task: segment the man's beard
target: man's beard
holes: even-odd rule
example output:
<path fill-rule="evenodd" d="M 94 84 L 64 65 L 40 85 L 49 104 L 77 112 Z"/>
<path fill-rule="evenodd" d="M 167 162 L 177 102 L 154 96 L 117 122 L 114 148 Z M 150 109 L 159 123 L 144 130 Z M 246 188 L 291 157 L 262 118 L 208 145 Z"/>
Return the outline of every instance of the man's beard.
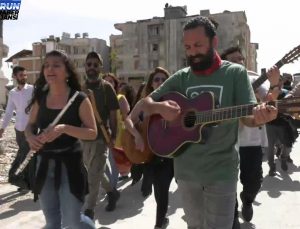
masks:
<path fill-rule="evenodd" d="M 92 81 L 94 81 L 98 79 L 99 77 L 99 75 L 96 71 L 92 70 L 88 70 L 90 71 L 86 72 L 87 78 Z"/>
<path fill-rule="evenodd" d="M 214 49 L 212 48 L 210 48 L 207 54 L 198 54 L 194 56 L 187 56 L 188 65 L 190 66 L 193 71 L 202 71 L 207 69 L 211 67 L 214 61 Z M 198 59 L 201 61 L 196 61 L 196 59 Z"/>
<path fill-rule="evenodd" d="M 27 80 L 25 79 L 16 79 L 18 85 L 25 85 Z"/>

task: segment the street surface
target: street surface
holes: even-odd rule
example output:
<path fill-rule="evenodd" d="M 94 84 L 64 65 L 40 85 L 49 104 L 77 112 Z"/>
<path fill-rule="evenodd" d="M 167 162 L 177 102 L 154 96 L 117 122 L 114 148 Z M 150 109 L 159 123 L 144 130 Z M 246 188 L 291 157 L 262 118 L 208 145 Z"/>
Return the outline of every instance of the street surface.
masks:
<path fill-rule="evenodd" d="M 241 229 L 248 229 L 252 228 L 263 229 L 300 229 L 300 223 L 299 215 L 300 211 L 300 144 L 298 141 L 294 147 L 291 156 L 295 164 L 289 164 L 289 168 L 286 173 L 281 170 L 279 161 L 277 159 L 277 175 L 274 177 L 268 177 L 268 166 L 265 160 L 263 163 L 264 175 L 264 179 L 261 190 L 254 204 L 254 216 L 251 223 L 245 223 L 240 217 Z M 104 194 L 102 189 L 96 212 L 96 226 L 100 229 L 150 229 L 154 228 L 156 206 L 153 194 L 146 199 L 143 198 L 140 191 L 141 181 L 134 186 L 130 186 L 131 180 L 119 182 L 119 189 L 122 193 L 116 210 L 112 212 L 107 212 L 104 210 L 106 203 L 104 199 Z M 16 187 L 6 184 L 0 184 L 0 229 L 29 229 L 42 228 L 44 225 L 44 218 L 38 203 L 33 203 L 31 194 L 21 195 L 16 191 Z M 182 229 L 186 228 L 182 206 L 180 197 L 177 191 L 176 182 L 173 180 L 170 191 L 170 204 L 168 214 L 170 221 L 168 229 Z M 237 189 L 241 190 L 241 184 Z"/>

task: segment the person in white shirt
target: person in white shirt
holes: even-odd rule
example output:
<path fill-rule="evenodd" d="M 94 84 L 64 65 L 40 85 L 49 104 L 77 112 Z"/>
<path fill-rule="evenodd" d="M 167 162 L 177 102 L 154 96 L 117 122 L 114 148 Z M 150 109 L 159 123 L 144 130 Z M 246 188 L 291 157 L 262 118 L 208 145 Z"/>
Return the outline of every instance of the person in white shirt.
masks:
<path fill-rule="evenodd" d="M 24 131 L 28 121 L 29 116 L 26 114 L 25 109 L 28 105 L 32 97 L 33 89 L 32 85 L 27 84 L 27 76 L 25 68 L 20 66 L 15 66 L 13 69 L 13 78 L 17 81 L 17 86 L 10 91 L 8 96 L 8 100 L 0 131 L 0 138 L 2 138 L 4 132 L 13 116 L 14 111 L 16 114 L 15 130 L 16 136 L 16 141 L 19 148 L 16 156 L 14 160 L 11 165 L 9 172 L 9 181 L 11 184 L 19 186 L 18 192 L 19 191 L 30 189 L 30 176 L 28 168 L 26 168 L 21 176 L 15 176 L 14 173 L 18 167 L 22 162 L 25 158 L 30 149 L 28 144 L 25 138 Z"/>
<path fill-rule="evenodd" d="M 263 154 L 262 147 L 268 147 L 268 139 L 265 125 L 258 127 L 247 127 L 240 122 L 239 129 L 238 141 L 240 160 L 240 180 L 243 186 L 243 190 L 240 194 L 240 197 L 243 203 L 242 210 L 242 216 L 245 221 L 250 222 L 253 216 L 253 210 L 252 205 L 259 190 L 263 179 L 262 160 Z M 267 73 L 269 81 L 266 81 L 257 88 L 255 92 L 258 102 L 262 102 L 276 99 L 279 93 L 276 91 L 269 91 L 270 85 L 277 85 L 279 82 L 280 74 L 278 68 L 274 65 Z M 239 64 L 244 65 L 244 60 L 245 60 L 239 47 L 231 47 L 224 51 L 220 58 Z M 233 229 L 239 229 L 240 225 L 238 219 L 238 202 L 236 202 L 235 216 L 233 225 Z M 252 84 L 259 76 L 256 72 L 250 71 L 248 69 L 248 76 Z M 272 86 L 276 89 L 279 88 Z"/>

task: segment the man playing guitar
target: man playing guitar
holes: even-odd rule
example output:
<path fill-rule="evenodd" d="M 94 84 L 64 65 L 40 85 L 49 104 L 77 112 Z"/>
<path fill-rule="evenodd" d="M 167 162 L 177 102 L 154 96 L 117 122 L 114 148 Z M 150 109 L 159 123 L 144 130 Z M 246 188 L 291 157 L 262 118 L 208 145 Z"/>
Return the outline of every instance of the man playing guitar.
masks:
<path fill-rule="evenodd" d="M 211 128 L 210 136 L 204 144 L 198 143 L 192 143 L 181 149 L 174 161 L 175 176 L 178 182 L 178 188 L 183 200 L 183 206 L 185 213 L 185 218 L 189 228 L 214 228 L 231 229 L 233 222 L 238 170 L 238 156 L 236 146 L 238 127 L 238 119 L 234 120 L 226 120 Z M 133 110 L 131 114 L 143 112 L 145 116 L 158 114 L 164 118 L 167 129 L 169 122 L 178 118 L 183 110 L 174 100 L 160 100 L 162 96 L 169 92 L 178 92 L 189 98 L 193 98 L 208 92 L 216 97 L 221 107 L 249 104 L 256 104 L 256 99 L 249 80 L 246 69 L 242 66 L 221 60 L 215 49 L 217 45 L 216 28 L 208 18 L 200 16 L 191 20 L 184 26 L 183 39 L 189 67 L 179 70 L 149 96 L 139 102 Z M 252 127 L 259 126 L 275 118 L 277 114 L 277 108 L 262 103 L 253 107 L 253 116 L 240 118 L 244 125 Z M 163 144 L 172 144 L 172 142 L 166 142 Z M 179 135 L 181 133 L 173 133 Z M 144 144 L 136 144 L 142 146 Z"/>

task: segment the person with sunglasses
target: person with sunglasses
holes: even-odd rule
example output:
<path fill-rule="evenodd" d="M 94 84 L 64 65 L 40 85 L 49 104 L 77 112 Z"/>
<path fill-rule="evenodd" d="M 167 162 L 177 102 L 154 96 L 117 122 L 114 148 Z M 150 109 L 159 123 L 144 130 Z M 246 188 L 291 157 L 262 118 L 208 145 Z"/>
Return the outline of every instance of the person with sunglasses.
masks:
<path fill-rule="evenodd" d="M 169 188 L 174 175 L 173 164 L 173 159 L 157 156 L 155 154 L 153 158 L 150 162 L 143 164 L 143 178 L 141 190 L 144 197 L 148 197 L 152 192 L 152 184 L 154 188 L 154 192 L 155 200 L 157 205 L 156 212 L 156 218 L 155 229 L 159 229 L 166 228 L 169 223 L 169 219 L 166 217 L 167 209 L 168 211 Z M 165 69 L 161 67 L 157 67 L 150 74 L 147 82 L 144 89 L 144 93 L 142 98 L 147 96 L 162 85 L 169 77 L 169 72 Z M 135 138 L 135 142 L 139 142 L 139 139 L 142 138 L 133 124 L 143 120 L 143 116 L 133 112 L 129 114 L 129 115 L 125 121 L 125 125 L 128 130 Z"/>
<path fill-rule="evenodd" d="M 109 156 L 110 170 L 107 171 L 110 177 L 111 182 L 115 187 L 119 180 L 129 179 L 128 175 L 130 171 L 131 166 L 130 162 L 126 156 L 122 146 L 121 137 L 125 128 L 124 121 L 130 111 L 130 107 L 126 97 L 124 94 L 120 93 L 120 82 L 118 78 L 112 73 L 105 73 L 102 77 L 105 81 L 109 82 L 115 90 L 119 104 L 120 109 L 117 112 L 117 134 L 114 149 L 110 149 Z M 121 160 L 122 157 L 125 160 Z"/>
<path fill-rule="evenodd" d="M 116 203 L 120 196 L 119 191 L 111 185 L 110 181 L 105 172 L 106 170 L 108 154 L 108 147 L 104 139 L 99 123 L 97 123 L 98 131 L 97 139 L 93 141 L 83 141 L 83 147 L 84 151 L 83 158 L 88 171 L 89 194 L 86 197 L 84 214 L 92 219 L 94 218 L 94 209 L 98 198 L 100 182 L 107 194 L 108 198 L 108 204 L 105 209 L 107 211 L 112 211 L 116 208 Z M 86 58 L 85 68 L 87 79 L 83 87 L 83 88 L 92 90 L 95 98 L 98 112 L 101 117 L 103 124 L 110 130 L 112 139 L 111 138 L 112 145 L 115 142 L 117 130 L 117 121 L 116 115 L 119 105 L 115 91 L 110 84 L 102 79 L 100 75 L 103 63 L 102 57 L 97 52 L 89 52 Z"/>

